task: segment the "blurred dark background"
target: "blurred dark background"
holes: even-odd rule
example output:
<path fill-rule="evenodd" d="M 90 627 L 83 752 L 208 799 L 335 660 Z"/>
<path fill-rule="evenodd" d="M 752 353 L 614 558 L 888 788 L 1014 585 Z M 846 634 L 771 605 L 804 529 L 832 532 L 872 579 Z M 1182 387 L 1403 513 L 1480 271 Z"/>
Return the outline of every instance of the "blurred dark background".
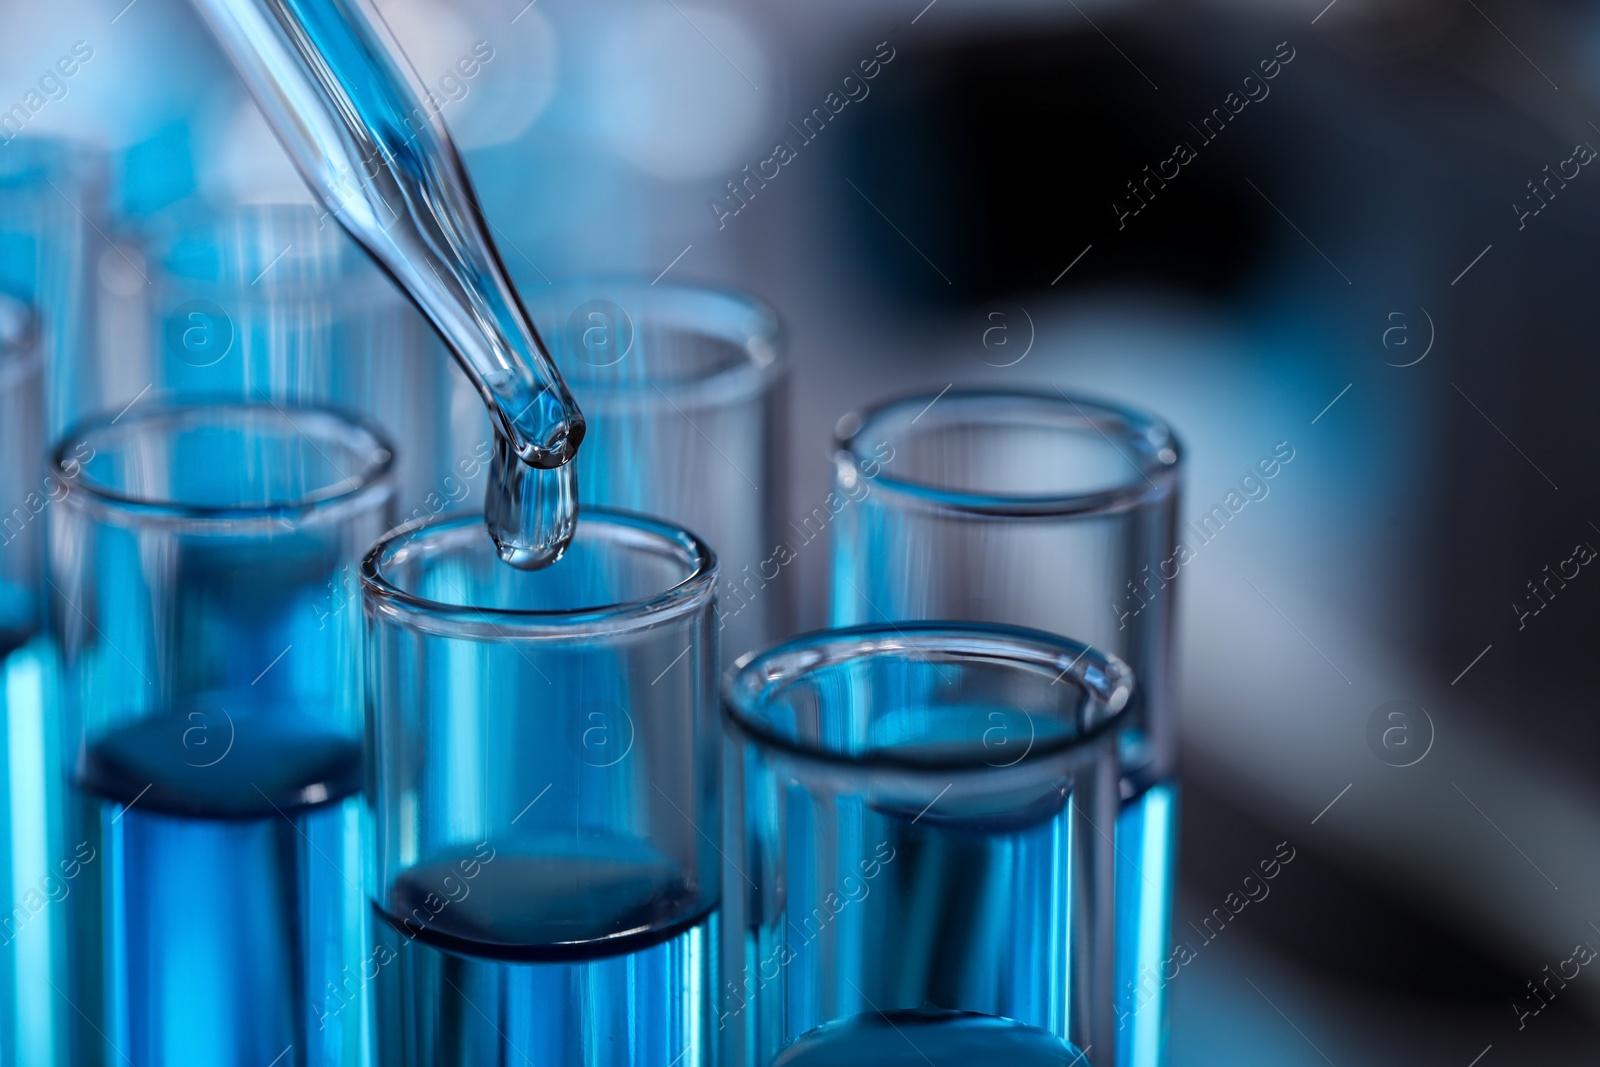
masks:
<path fill-rule="evenodd" d="M 1600 975 L 1583 972 L 1537 1002 L 1529 989 L 1583 942 L 1600 946 L 1600 739 L 1593 676 L 1600 584 L 1577 549 L 1600 542 L 1592 427 L 1600 173 L 1586 165 L 1600 143 L 1600 7 L 1524 0 L 1168 0 L 775 2 L 700 0 L 389 0 L 380 5 L 425 78 L 484 40 L 497 56 L 444 116 L 460 139 L 514 270 L 552 276 L 602 269 L 740 285 L 772 301 L 786 319 L 793 363 L 789 502 L 799 516 L 828 491 L 827 437 L 837 416 L 875 396 L 949 384 L 1051 384 L 1109 395 L 1165 414 L 1189 446 L 1184 517 L 1200 516 L 1280 441 L 1296 450 L 1283 475 L 1183 572 L 1180 643 L 1185 747 L 1180 926 L 1204 917 L 1285 840 L 1297 858 L 1173 983 L 1176 1067 L 1249 1064 L 1594 1064 Z M 140 296 L 117 280 L 141 230 L 200 204 L 308 199 L 226 67 L 179 0 L 0 2 L 0 110 L 21 99 L 62 50 L 83 39 L 96 55 L 25 132 L 90 140 L 107 154 L 97 353 L 105 382 L 143 341 L 118 328 Z M 821 623 L 824 555 L 815 551 L 791 569 L 799 626 Z M 1404 745 L 1373 740 L 1400 721 Z"/>

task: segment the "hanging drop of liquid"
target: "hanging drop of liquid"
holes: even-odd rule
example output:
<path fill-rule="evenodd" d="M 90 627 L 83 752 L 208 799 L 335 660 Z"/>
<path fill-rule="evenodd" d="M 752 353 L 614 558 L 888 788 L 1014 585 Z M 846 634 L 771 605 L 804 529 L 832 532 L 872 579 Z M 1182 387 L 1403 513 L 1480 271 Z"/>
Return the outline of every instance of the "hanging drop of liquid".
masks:
<path fill-rule="evenodd" d="M 577 487 L 573 461 L 552 469 L 539 469 L 521 460 L 507 437 L 497 433 L 485 494 L 485 521 L 502 561 L 523 570 L 540 569 L 559 560 L 573 537 L 577 515 Z"/>
<path fill-rule="evenodd" d="M 194 0 L 302 175 L 335 219 L 395 280 L 434 326 L 491 411 L 497 434 L 485 504 L 485 520 L 502 560 L 521 569 L 538 569 L 561 558 L 576 525 L 577 491 L 570 460 L 583 439 L 584 419 L 508 278 L 448 128 L 418 92 L 421 83 L 371 0 Z M 563 464 L 544 470 L 527 459 Z"/>

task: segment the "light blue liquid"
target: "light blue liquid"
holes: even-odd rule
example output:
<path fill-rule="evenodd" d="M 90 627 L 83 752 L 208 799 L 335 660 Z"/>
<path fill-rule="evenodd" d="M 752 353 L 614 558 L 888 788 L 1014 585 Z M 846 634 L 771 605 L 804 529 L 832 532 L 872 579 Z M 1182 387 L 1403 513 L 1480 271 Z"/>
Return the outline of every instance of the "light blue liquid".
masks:
<path fill-rule="evenodd" d="M 357 1008 L 324 1020 L 310 1010 L 314 992 L 333 982 L 359 953 L 362 903 L 358 841 L 361 756 L 358 743 L 327 732 L 293 710 L 251 704 L 241 694 L 220 694 L 215 703 L 231 712 L 225 726 L 213 714 L 206 747 L 195 745 L 195 720 L 187 712 L 156 715 L 119 728 L 89 747 L 79 775 L 82 826 L 97 857 L 74 916 L 87 945 L 103 945 L 101 982 L 80 984 L 84 1012 L 102 1024 L 80 1030 L 84 1062 L 154 1067 L 357 1064 L 365 1013 Z"/>
<path fill-rule="evenodd" d="M 707 1009 L 718 933 L 715 912 L 667 859 L 644 843 L 597 834 L 578 838 L 489 843 L 407 870 L 396 882 L 381 924 L 379 945 L 366 969 L 380 984 L 381 1041 L 379 1062 L 392 1067 L 469 1067 L 531 1064 L 544 1067 L 697 1067 L 712 1062 Z"/>
<path fill-rule="evenodd" d="M 22 980 L 25 974 L 47 973 L 39 968 L 48 960 L 48 937 L 41 942 L 46 952 L 42 960 L 38 954 L 47 904 L 36 898 L 26 902 L 19 898 L 17 870 L 31 867 L 28 842 L 13 838 L 13 778 L 27 765 L 12 732 L 21 740 L 28 719 L 38 719 L 35 694 L 40 676 L 36 659 L 28 653 L 28 632 L 0 625 L 0 1065 L 7 1067 L 24 1062 L 29 1051 L 48 1053 L 48 1041 L 41 1045 L 36 1034 L 32 1048 L 18 1029 L 26 1011 L 26 988 L 34 982 Z M 37 850 L 42 852 L 44 843 L 41 835 Z"/>
<path fill-rule="evenodd" d="M 884 1014 L 870 1013 L 821 1026 L 800 1038 L 773 1061 L 772 1067 L 1002 1067 L 1092 1067 L 1088 1059 L 1056 1036 L 1006 1019 L 972 1013 L 903 1011 Z"/>
<path fill-rule="evenodd" d="M 1176 879 L 1175 862 L 1178 785 L 1168 782 L 1155 784 L 1123 803 L 1115 831 L 1117 915 L 1116 1001 L 1118 1057 L 1121 1067 L 1160 1067 L 1167 1040 L 1167 995 L 1162 971 L 1172 952 L 1173 891 Z"/>
<path fill-rule="evenodd" d="M 10 1035 L 17 1034 L 20 946 L 17 941 L 26 931 L 29 916 L 25 905 L 20 915 L 15 910 L 21 902 L 13 900 L 16 880 L 13 873 L 16 862 L 11 832 L 12 818 L 11 778 L 10 765 L 14 746 L 9 737 L 11 719 L 27 713 L 27 708 L 13 706 L 13 662 L 20 672 L 24 648 L 29 636 L 25 631 L 8 627 L 0 620 L 0 795 L 0 976 L 0 1067 L 9 1067 L 18 1060 L 18 1050 Z"/>
<path fill-rule="evenodd" d="M 53 668 L 46 638 L 0 627 L 0 815 L 5 819 L 0 825 L 0 1066 L 65 1063 L 57 1054 L 71 1007 L 49 987 L 46 975 L 60 981 L 65 950 L 66 899 L 73 890 L 78 869 L 71 846 L 63 846 L 58 819 L 61 808 L 60 778 L 47 772 L 57 766 L 45 713 Z"/>
<path fill-rule="evenodd" d="M 897 807 L 876 806 L 856 797 L 812 806 L 789 791 L 782 831 L 789 841 L 838 841 L 837 849 L 800 847 L 788 850 L 784 909 L 747 943 L 745 973 L 730 977 L 717 1006 L 723 1025 L 756 1025 L 758 1046 L 770 1056 L 781 1036 L 806 1032 L 845 1010 L 882 1012 L 963 1011 L 1011 1019 L 1062 1038 L 1070 1029 L 1073 921 L 1069 898 L 1073 881 L 1090 873 L 1074 870 L 1074 820 L 1070 793 L 1046 783 L 1031 795 Z M 747 1014 L 755 997 L 771 1007 L 756 1020 Z M 770 787 L 762 782 L 746 795 L 762 796 Z M 782 1001 L 771 988 L 782 975 Z"/>
<path fill-rule="evenodd" d="M 860 840 L 876 845 L 871 858 L 885 861 L 859 911 L 840 910 L 839 953 L 860 955 L 862 998 L 875 1010 L 886 1012 L 943 1008 L 1016 1018 L 1066 1034 L 1068 915 L 1060 900 L 1037 888 L 1056 884 L 1064 893 L 1073 850 L 1068 797 L 1052 790 L 1019 808 L 987 814 L 961 811 L 947 802 L 927 810 L 881 811 L 867 815 Z M 819 920 L 816 906 L 793 916 L 808 933 Z M 807 1006 L 798 1017 L 816 1018 L 822 1006 Z M 826 898 L 815 903 L 828 913 Z M 861 871 L 859 858 L 848 866 Z"/>

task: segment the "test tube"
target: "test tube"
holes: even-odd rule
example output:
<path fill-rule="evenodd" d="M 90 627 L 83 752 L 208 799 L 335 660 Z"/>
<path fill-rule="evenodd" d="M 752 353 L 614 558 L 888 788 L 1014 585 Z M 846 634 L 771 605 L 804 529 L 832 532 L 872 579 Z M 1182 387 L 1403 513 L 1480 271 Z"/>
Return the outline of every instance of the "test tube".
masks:
<path fill-rule="evenodd" d="M 492 1063 L 693 1066 L 712 1063 L 709 1014 L 719 901 L 715 587 L 716 563 L 706 544 L 679 527 L 630 513 L 588 506 L 560 564 L 528 573 L 502 564 L 476 513 L 403 526 L 375 546 L 362 564 L 363 596 L 369 631 L 368 692 L 376 850 L 373 904 L 380 934 L 363 972 L 374 976 L 378 992 L 378 1062 L 397 1067 L 451 1067 Z"/>
<path fill-rule="evenodd" d="M 1113 1064 L 1111 823 L 1117 808 L 1117 727 L 1130 692 L 1131 674 L 1118 660 L 1056 636 L 1006 626 L 909 624 L 823 631 L 743 657 L 724 681 L 727 811 L 725 979 L 716 1006 L 727 1062 L 765 1067 L 1009 1064 Z"/>
<path fill-rule="evenodd" d="M 114 411 L 146 389 L 154 396 L 227 397 L 258 403 L 331 405 L 370 417 L 401 445 L 395 463 L 398 514 L 438 514 L 482 489 L 489 437 L 483 406 L 427 322 L 333 220 L 308 204 L 251 204 L 200 216 L 180 211 L 153 224 L 144 239 L 150 262 L 149 367 L 142 376 L 123 370 L 118 376 L 126 396 L 104 406 Z M 475 455 L 470 478 L 457 464 Z"/>
<path fill-rule="evenodd" d="M 98 337 L 93 267 L 104 242 L 107 178 L 104 152 L 63 138 L 8 135 L 10 130 L 0 126 L 0 287 L 39 310 L 38 335 L 46 373 L 47 441 L 54 439 L 70 423 L 104 405 L 99 376 L 93 373 Z"/>
<path fill-rule="evenodd" d="M 40 622 L 38 599 L 42 558 L 42 525 L 37 520 L 47 503 L 44 492 L 44 441 L 41 367 L 37 345 L 36 319 L 29 305 L 0 292 L 0 664 L 32 638 Z M 0 700 L 4 699 L 6 687 L 0 686 Z"/>
<path fill-rule="evenodd" d="M 60 883 L 49 866 L 48 795 L 45 782 L 42 707 L 46 657 L 39 637 L 42 621 L 39 598 L 43 557 L 43 512 L 61 490 L 46 477 L 43 384 L 35 316 L 27 304 L 0 293 L 0 1064 L 51 1063 L 53 1005 L 37 978 L 50 973 L 51 914 L 48 910 Z"/>
<path fill-rule="evenodd" d="M 719 623 L 724 663 L 789 631 L 787 584 L 773 565 L 784 464 L 786 359 L 777 315 L 763 303 L 735 291 L 639 280 L 603 279 L 523 283 L 522 294 L 589 425 L 577 463 L 580 500 L 659 516 L 689 528 L 708 542 L 720 563 Z"/>
<path fill-rule="evenodd" d="M 360 855 L 361 749 L 359 559 L 389 523 L 393 496 L 390 447 L 376 427 L 330 410 L 279 405 L 211 404 L 137 407 L 85 423 L 62 439 L 52 455 L 53 473 L 71 488 L 49 512 L 50 611 L 63 665 L 63 731 L 74 795 L 73 856 L 79 866 L 67 896 L 74 942 L 74 1065 L 360 1064 L 366 1020 L 360 1007 L 320 1013 L 315 994 L 360 967 L 368 934 Z"/>
<path fill-rule="evenodd" d="M 1165 1056 L 1166 1008 L 1160 969 L 1168 953 L 1175 878 L 1176 734 L 1170 688 L 1174 580 L 1186 559 L 1174 550 L 1181 450 L 1170 428 L 1153 416 L 1093 399 L 1052 392 L 950 390 L 886 402 L 842 419 L 836 432 L 835 485 L 851 501 L 835 521 L 831 622 L 836 625 L 908 620 L 960 619 L 1024 626 L 1070 636 L 1127 661 L 1138 680 L 1122 741 L 1123 803 L 1117 823 L 1117 1011 L 1121 1067 L 1157 1067 Z"/>

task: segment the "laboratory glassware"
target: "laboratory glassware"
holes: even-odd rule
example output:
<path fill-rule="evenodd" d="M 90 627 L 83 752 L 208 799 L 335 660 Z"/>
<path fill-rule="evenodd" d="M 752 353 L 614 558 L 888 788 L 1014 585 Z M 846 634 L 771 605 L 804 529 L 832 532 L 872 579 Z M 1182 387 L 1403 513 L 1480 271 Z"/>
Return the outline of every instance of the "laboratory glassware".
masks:
<path fill-rule="evenodd" d="M 106 405 L 94 367 L 97 338 L 95 273 L 98 256 L 105 246 L 106 162 L 102 151 L 70 140 L 28 135 L 3 139 L 6 131 L 0 127 L 0 289 L 33 305 L 38 315 L 39 343 L 45 370 L 44 402 L 48 407 L 47 440 L 53 440 L 71 422 Z"/>
<path fill-rule="evenodd" d="M 1118 1017 L 1121 1067 L 1156 1067 L 1162 1062 L 1166 1025 L 1165 995 L 1157 976 L 1168 949 L 1175 882 L 1176 730 L 1171 690 L 1174 581 L 1186 560 L 1175 544 L 1181 449 L 1172 431 L 1158 418 L 1101 401 L 1054 392 L 951 390 L 885 402 L 841 420 L 836 434 L 835 489 L 851 501 L 834 523 L 831 623 L 837 625 L 906 620 L 961 619 L 1031 627 L 1072 637 L 1127 661 L 1139 681 L 1122 739 L 1123 805 L 1117 824 Z"/>
<path fill-rule="evenodd" d="M 44 465 L 43 385 L 36 316 L 27 304 L 0 291 L 0 658 L 25 645 L 38 630 L 40 621 L 39 598 L 42 555 L 42 524 L 37 520 L 49 502 Z"/>
<path fill-rule="evenodd" d="M 534 280 L 523 285 L 524 299 L 584 411 L 588 426 L 582 461 L 576 465 L 581 500 L 646 513 L 681 524 L 706 540 L 719 559 L 719 622 L 723 663 L 788 631 L 787 584 L 774 546 L 782 540 L 777 517 L 782 498 L 786 366 L 783 335 L 775 313 L 762 303 L 735 291 L 640 280 L 596 278 L 544 284 Z"/>
<path fill-rule="evenodd" d="M 286 1066 L 360 1063 L 367 1021 L 361 1008 L 319 1017 L 313 996 L 361 965 L 368 935 L 360 856 L 361 745 L 359 559 L 390 522 L 393 494 L 390 447 L 376 427 L 328 409 L 231 403 L 138 406 L 81 424 L 57 444 L 50 466 L 71 488 L 48 512 L 50 615 L 63 667 L 62 745 L 72 787 L 71 842 L 81 869 L 66 900 L 71 913 L 75 1064 L 165 1064 L 278 1063 Z"/>
<path fill-rule="evenodd" d="M 1129 669 L 1116 659 L 1054 635 L 1008 627 L 909 623 L 819 631 L 743 657 L 725 678 L 727 826 L 725 978 L 716 1003 L 727 1061 L 760 1067 L 823 1064 L 1054 1064 L 1114 1062 L 1111 824 L 1118 805 L 1117 731 L 1131 686 Z"/>
<path fill-rule="evenodd" d="M 150 222 L 144 240 L 151 286 L 148 346 L 153 358 L 144 377 L 124 377 L 129 395 L 106 407 L 117 409 L 150 385 L 148 396 L 226 396 L 259 403 L 330 405 L 369 416 L 400 446 L 394 465 L 399 515 L 436 513 L 482 491 L 490 441 L 481 408 L 464 378 L 453 371 L 438 338 L 418 312 L 332 219 L 308 204 L 250 204 L 196 218 L 181 210 Z"/>
<path fill-rule="evenodd" d="M 496 432 L 484 508 L 485 521 L 506 563 L 536 569 L 558 559 L 571 537 L 577 509 L 575 474 L 568 464 L 583 438 L 585 422 L 512 286 L 447 128 L 371 0 L 194 0 L 198 8 L 305 180 L 340 224 L 381 264 L 435 326 L 490 409 Z"/>
<path fill-rule="evenodd" d="M 452 1067 L 490 1063 L 699 1066 L 713 1062 L 709 1035 L 720 874 L 714 554 L 701 540 L 680 528 L 633 513 L 589 507 L 562 562 L 545 570 L 523 571 L 504 566 L 471 514 L 410 523 L 376 544 L 361 565 L 368 626 L 368 724 L 378 940 L 366 968 L 377 988 L 378 1062 L 399 1067 Z"/>
<path fill-rule="evenodd" d="M 51 818 L 59 808 L 44 768 L 49 751 L 44 735 L 49 656 L 42 636 L 43 512 L 58 500 L 65 487 L 45 472 L 46 441 L 43 370 L 36 316 L 27 303 L 0 293 L 0 1064 L 51 1062 L 60 1007 L 40 980 L 56 965 L 60 932 L 58 910 L 51 908 L 66 886 L 52 860 Z"/>

